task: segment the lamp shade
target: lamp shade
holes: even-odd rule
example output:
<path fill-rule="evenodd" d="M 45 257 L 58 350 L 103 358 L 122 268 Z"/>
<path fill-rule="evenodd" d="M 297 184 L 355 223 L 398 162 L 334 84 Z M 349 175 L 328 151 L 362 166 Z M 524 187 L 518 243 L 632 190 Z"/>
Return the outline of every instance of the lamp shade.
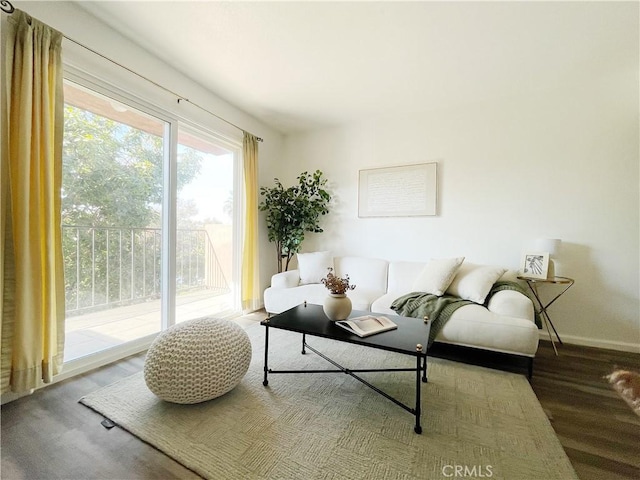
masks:
<path fill-rule="evenodd" d="M 558 254 L 561 244 L 561 239 L 550 239 L 543 238 L 535 240 L 536 249 L 542 252 L 548 252 L 550 257 L 556 256 Z"/>

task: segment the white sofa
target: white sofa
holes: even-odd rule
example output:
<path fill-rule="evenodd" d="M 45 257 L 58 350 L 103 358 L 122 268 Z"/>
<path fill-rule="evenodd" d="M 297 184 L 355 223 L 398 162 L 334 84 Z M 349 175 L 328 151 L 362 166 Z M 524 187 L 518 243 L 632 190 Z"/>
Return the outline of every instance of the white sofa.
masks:
<path fill-rule="evenodd" d="M 520 356 L 529 357 L 529 375 L 532 370 L 532 360 L 537 350 L 539 335 L 534 319 L 534 306 L 529 297 L 515 290 L 502 290 L 491 296 L 486 306 L 476 303 L 461 307 L 454 312 L 435 338 L 435 343 L 452 344 Z M 397 261 L 349 256 L 333 257 L 333 267 L 338 276 L 349 275 L 351 282 L 357 288 L 348 292 L 354 310 L 369 311 L 386 314 L 397 314 L 390 307 L 395 299 L 414 290 L 416 280 L 425 269 L 426 263 Z M 308 278 L 301 284 L 300 270 L 291 270 L 274 275 L 270 287 L 264 291 L 265 310 L 270 314 L 277 314 L 304 302 L 321 305 L 329 292 L 321 282 Z M 454 287 L 458 278 L 480 266 L 464 261 L 447 293 L 458 293 Z M 516 281 L 517 272 L 508 270 L 498 279 Z"/>

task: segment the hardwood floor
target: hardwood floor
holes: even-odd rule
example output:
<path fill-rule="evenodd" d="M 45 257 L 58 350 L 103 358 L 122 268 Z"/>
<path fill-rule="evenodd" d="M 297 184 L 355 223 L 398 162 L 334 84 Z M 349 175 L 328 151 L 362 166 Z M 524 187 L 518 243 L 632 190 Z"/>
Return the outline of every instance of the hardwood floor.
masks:
<path fill-rule="evenodd" d="M 101 416 L 78 403 L 79 398 L 101 387 L 140 371 L 143 366 L 144 354 L 140 354 L 94 371 L 59 383 L 37 391 L 32 395 L 1 406 L 1 466 L 0 477 L 7 480 L 99 479 L 194 479 L 200 478 L 165 455 L 120 428 L 105 429 L 101 424 Z"/>
<path fill-rule="evenodd" d="M 534 372 L 531 385 L 546 412 L 551 418 L 551 423 L 581 480 L 612 479 L 640 479 L 640 419 L 612 389 L 603 377 L 617 368 L 626 368 L 640 371 L 640 355 L 636 354 L 569 345 L 559 346 L 559 356 L 555 356 L 550 342 L 541 342 L 534 364 Z"/>
<path fill-rule="evenodd" d="M 100 423 L 102 417 L 76 402 L 81 396 L 141 370 L 145 355 L 140 354 L 38 391 L 31 395 L 2 406 L 1 445 L 1 478 L 8 480 L 25 479 L 191 479 L 199 477 L 153 448 L 119 428 L 105 429 Z M 560 355 L 556 357 L 549 343 L 541 342 L 531 384 L 543 407 L 552 418 L 551 423 L 581 480 L 620 479 L 640 479 L 640 420 L 602 377 L 617 367 L 627 367 L 640 370 L 640 355 L 567 345 L 560 348 Z"/>

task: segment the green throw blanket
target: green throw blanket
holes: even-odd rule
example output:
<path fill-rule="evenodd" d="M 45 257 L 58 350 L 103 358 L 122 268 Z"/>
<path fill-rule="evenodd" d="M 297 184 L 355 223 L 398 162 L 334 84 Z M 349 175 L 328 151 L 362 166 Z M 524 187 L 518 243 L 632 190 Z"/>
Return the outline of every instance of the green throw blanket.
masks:
<path fill-rule="evenodd" d="M 390 308 L 402 316 L 421 318 L 428 317 L 431 321 L 431 328 L 428 344 L 430 347 L 439 332 L 455 311 L 459 308 L 466 305 L 473 304 L 474 302 L 449 295 L 438 296 L 421 292 L 412 292 L 395 299 Z M 485 306 L 487 305 L 491 297 L 496 293 L 503 290 L 514 290 L 528 296 L 525 290 L 517 282 L 499 281 L 494 284 L 485 301 Z M 535 318 L 536 325 L 541 329 L 541 324 L 537 312 Z"/>

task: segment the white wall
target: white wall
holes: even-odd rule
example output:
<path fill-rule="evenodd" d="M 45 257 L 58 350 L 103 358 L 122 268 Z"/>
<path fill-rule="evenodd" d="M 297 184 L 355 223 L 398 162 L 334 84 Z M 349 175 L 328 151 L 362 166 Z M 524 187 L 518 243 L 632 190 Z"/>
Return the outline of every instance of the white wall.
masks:
<path fill-rule="evenodd" d="M 336 202 L 324 221 L 325 233 L 308 235 L 302 251 L 329 249 L 336 253 L 372 256 L 395 260 L 415 260 L 464 255 L 468 260 L 517 268 L 531 238 L 562 238 L 561 256 L 556 263 L 557 274 L 575 278 L 576 284 L 550 309 L 551 318 L 564 341 L 640 352 L 639 269 L 639 174 L 638 68 L 608 73 L 578 85 L 561 86 L 551 91 L 530 92 L 518 98 L 504 98 L 454 111 L 427 112 L 408 116 L 376 119 L 285 138 L 285 165 L 279 177 L 290 183 L 300 171 L 320 169 L 327 175 Z M 402 218 L 357 218 L 357 182 L 359 169 L 426 162 L 438 161 L 439 214 L 434 217 Z"/>
<path fill-rule="evenodd" d="M 576 285 L 551 308 L 552 317 L 564 341 L 640 351 L 639 270 L 639 239 L 638 68 L 603 73 L 578 85 L 563 85 L 552 91 L 531 92 L 518 98 L 504 98 L 458 110 L 426 112 L 410 116 L 377 118 L 343 127 L 287 137 L 283 143 L 282 135 L 204 89 L 69 2 L 14 2 L 15 6 L 75 39 L 153 79 L 266 140 L 260 147 L 260 185 L 271 185 L 275 175 L 288 184 L 303 170 L 323 169 L 336 199 L 333 211 L 325 221 L 326 233 L 310 235 L 304 246 L 305 252 L 326 247 L 343 254 L 358 254 L 393 259 L 419 260 L 463 254 L 471 261 L 501 264 L 516 269 L 528 240 L 541 237 L 563 238 L 562 258 L 557 262 L 557 273 L 576 278 Z M 357 218 L 357 176 L 360 168 L 438 161 L 439 214 L 435 217 L 368 219 Z M 275 268 L 273 249 L 262 227 L 260 250 L 261 284 L 266 287 Z M 233 134 L 229 126 L 192 110 L 212 127 Z"/>
<path fill-rule="evenodd" d="M 273 178 L 271 171 L 281 158 L 283 135 L 230 104 L 158 59 L 152 54 L 125 38 L 71 2 L 36 2 L 14 1 L 13 5 L 61 32 L 66 36 L 121 64 L 197 104 L 224 119 L 264 139 L 259 148 L 259 184 L 265 184 Z M 116 80 L 116 86 L 126 89 L 168 111 L 179 118 L 188 118 L 202 126 L 242 142 L 242 131 L 185 102 L 178 104 L 175 97 L 145 81 L 65 39 L 63 43 L 63 56 L 66 62 L 95 74 L 99 73 Z M 260 231 L 260 276 L 262 288 L 268 286 L 273 269 L 271 250 L 266 231 Z"/>

